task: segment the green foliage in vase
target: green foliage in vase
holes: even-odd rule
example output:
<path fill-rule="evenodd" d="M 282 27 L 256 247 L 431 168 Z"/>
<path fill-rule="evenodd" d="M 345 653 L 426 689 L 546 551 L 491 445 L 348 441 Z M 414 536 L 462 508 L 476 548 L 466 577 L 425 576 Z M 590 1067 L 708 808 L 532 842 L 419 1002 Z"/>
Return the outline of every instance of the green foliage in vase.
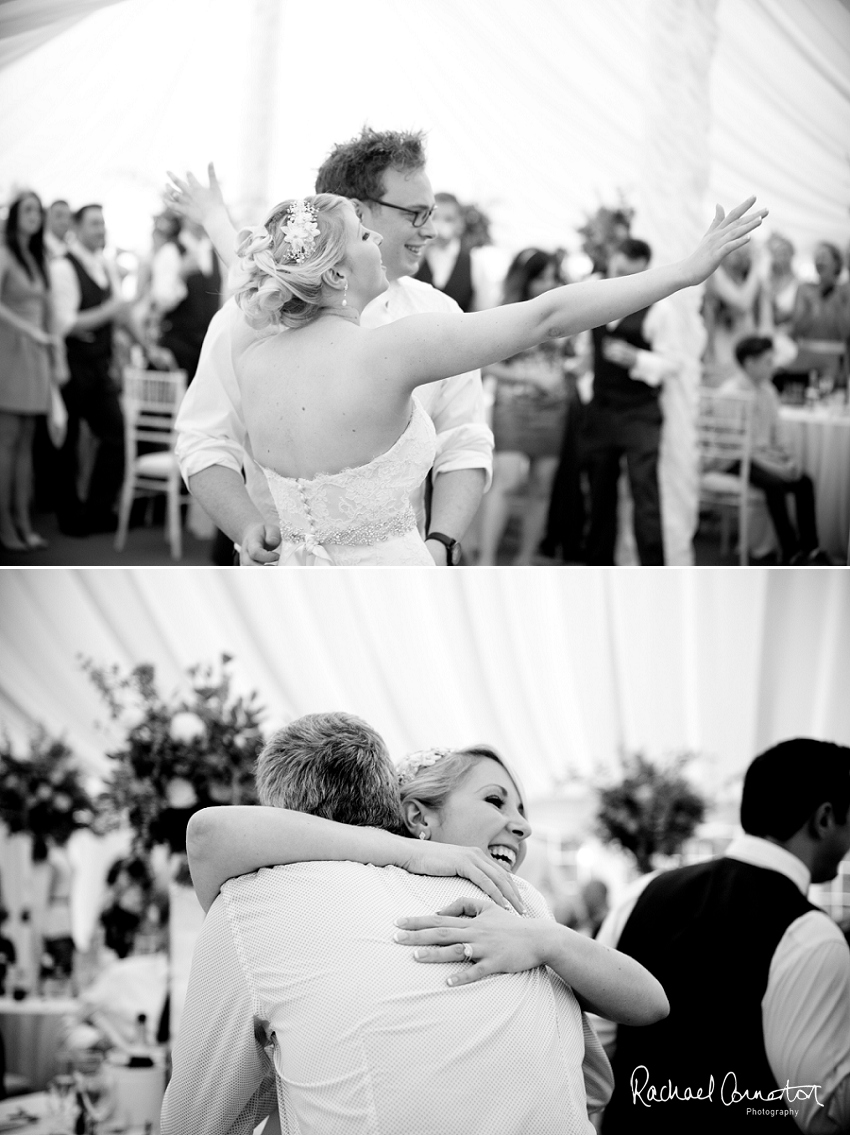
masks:
<path fill-rule="evenodd" d="M 209 805 L 257 803 L 252 770 L 264 742 L 259 728 L 263 710 L 257 704 L 256 692 L 244 697 L 233 694 L 230 656 L 224 654 L 217 666 L 197 665 L 188 670 L 192 688 L 189 696 L 165 698 L 158 689 L 153 665 L 141 664 L 124 674 L 118 666 L 103 667 L 86 658 L 81 664 L 107 704 L 111 718 L 126 730 L 122 745 L 106 754 L 113 765 L 100 804 L 115 826 L 128 820 L 142 848 L 149 849 L 155 844 L 165 843 L 174 851 L 185 850 L 185 827 L 192 812 Z"/>
<path fill-rule="evenodd" d="M 597 821 L 600 834 L 603 839 L 617 844 L 633 856 L 641 873 L 653 871 L 655 855 L 675 855 L 705 817 L 706 803 L 688 782 L 682 772 L 693 754 L 682 754 L 664 767 L 655 764 L 639 753 L 623 758 L 623 778 L 619 783 L 600 789 Z"/>
<path fill-rule="evenodd" d="M 25 757 L 16 757 L 8 737 L 0 738 L 0 818 L 12 834 L 29 833 L 33 840 L 33 857 L 37 862 L 44 859 L 51 844 L 62 846 L 76 829 L 92 827 L 95 817 L 94 802 L 85 787 L 82 776 L 71 750 L 63 740 L 51 736 L 40 726 L 31 737 L 29 751 Z"/>

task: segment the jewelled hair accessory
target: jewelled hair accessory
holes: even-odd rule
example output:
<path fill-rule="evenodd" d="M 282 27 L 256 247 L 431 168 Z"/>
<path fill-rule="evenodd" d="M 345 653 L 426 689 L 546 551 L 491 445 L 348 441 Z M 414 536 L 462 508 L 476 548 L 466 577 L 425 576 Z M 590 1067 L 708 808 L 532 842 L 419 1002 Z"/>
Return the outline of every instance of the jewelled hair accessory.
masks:
<path fill-rule="evenodd" d="M 397 767 L 398 785 L 403 786 L 411 781 L 421 769 L 432 766 L 442 759 L 451 755 L 453 751 L 445 748 L 433 748 L 415 752 L 404 758 Z"/>
<path fill-rule="evenodd" d="M 281 223 L 280 230 L 283 234 L 283 242 L 287 246 L 281 262 L 303 264 L 313 253 L 317 242 L 321 234 L 317 221 L 317 210 L 302 200 L 293 203 L 287 210 Z"/>

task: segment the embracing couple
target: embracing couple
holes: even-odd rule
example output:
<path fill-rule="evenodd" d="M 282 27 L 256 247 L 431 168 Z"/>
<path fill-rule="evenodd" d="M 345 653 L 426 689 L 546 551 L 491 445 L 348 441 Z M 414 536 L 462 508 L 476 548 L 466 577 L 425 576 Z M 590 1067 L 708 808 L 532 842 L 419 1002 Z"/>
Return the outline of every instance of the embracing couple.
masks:
<path fill-rule="evenodd" d="M 422 751 L 393 766 L 383 741 L 368 724 L 346 713 L 303 716 L 276 734 L 259 757 L 256 776 L 261 807 L 222 807 L 200 811 L 190 822 L 187 841 L 194 886 L 207 914 L 197 943 L 163 1110 L 162 1135 L 248 1135 L 269 1114 L 266 1133 L 397 1135 L 594 1135 L 589 1115 L 605 1106 L 613 1089 L 610 1067 L 584 1010 L 622 1024 L 646 1025 L 665 1017 L 669 1007 L 662 987 L 640 963 L 556 923 L 538 891 L 512 873 L 521 864 L 530 832 L 521 784 L 501 755 L 487 746 Z"/>
<path fill-rule="evenodd" d="M 365 131 L 359 138 L 336 147 L 319 171 L 315 196 L 281 201 L 259 227 L 242 230 L 237 243 L 212 171 L 209 188 L 173 177 L 171 203 L 201 221 L 228 266 L 239 260 L 236 294 L 214 319 L 178 422 L 178 459 L 193 495 L 240 548 L 240 562 L 312 565 L 432 565 L 458 562 L 460 539 L 475 513 L 490 474 L 492 435 L 485 424 L 478 368 L 510 357 L 539 343 L 611 322 L 707 278 L 730 252 L 746 243 L 766 211 L 748 213 L 753 197 L 725 215 L 721 208 L 695 252 L 679 263 L 616 279 L 586 281 L 552 290 L 532 300 L 464 315 L 449 298 L 411 277 L 433 232 L 434 195 L 426 171 L 421 135 Z M 430 473 L 433 491 L 427 527 L 421 497 Z"/>

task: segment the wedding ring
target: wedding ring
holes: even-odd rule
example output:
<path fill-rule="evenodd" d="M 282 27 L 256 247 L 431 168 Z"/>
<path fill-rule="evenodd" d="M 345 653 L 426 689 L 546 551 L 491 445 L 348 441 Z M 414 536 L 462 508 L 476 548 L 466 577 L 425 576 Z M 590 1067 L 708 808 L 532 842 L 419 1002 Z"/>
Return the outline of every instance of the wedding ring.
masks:
<path fill-rule="evenodd" d="M 471 944 L 467 942 L 463 946 L 463 954 L 466 960 L 473 961 L 473 949 Z"/>

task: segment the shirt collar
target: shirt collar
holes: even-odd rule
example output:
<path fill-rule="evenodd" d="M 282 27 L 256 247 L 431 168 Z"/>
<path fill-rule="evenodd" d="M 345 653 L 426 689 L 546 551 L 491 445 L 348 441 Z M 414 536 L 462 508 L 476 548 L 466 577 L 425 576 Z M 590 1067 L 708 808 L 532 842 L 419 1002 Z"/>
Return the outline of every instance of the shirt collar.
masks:
<path fill-rule="evenodd" d="M 725 852 L 725 856 L 756 866 L 776 871 L 786 876 L 796 885 L 803 895 L 806 895 L 811 882 L 811 872 L 800 859 L 782 847 L 767 840 L 747 834 L 741 834 L 734 839 Z"/>

